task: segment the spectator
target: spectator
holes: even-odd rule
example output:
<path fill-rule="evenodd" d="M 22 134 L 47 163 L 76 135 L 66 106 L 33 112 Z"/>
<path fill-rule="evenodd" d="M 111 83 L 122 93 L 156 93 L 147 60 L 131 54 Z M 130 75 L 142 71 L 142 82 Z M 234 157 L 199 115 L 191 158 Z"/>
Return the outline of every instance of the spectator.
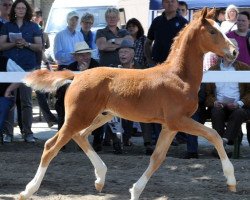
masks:
<path fill-rule="evenodd" d="M 237 58 L 238 61 L 241 61 L 249 65 L 250 65 L 250 33 L 249 29 L 250 19 L 249 13 L 245 11 L 241 11 L 243 12 L 240 12 L 237 21 L 237 29 L 228 33 L 227 35 L 229 38 L 233 38 L 237 41 L 239 48 L 239 54 Z M 248 139 L 249 145 L 250 143 L 250 123 L 247 123 L 246 126 Z"/>
<path fill-rule="evenodd" d="M 206 88 L 207 96 L 206 100 L 206 104 L 211 110 L 211 115 L 212 127 L 223 137 L 228 138 L 228 144 L 233 144 L 236 137 L 240 133 L 241 124 L 245 121 L 249 119 L 250 115 L 250 91 L 249 93 L 250 83 L 226 83 L 220 82 L 218 83 L 211 83 L 207 84 Z M 250 70 L 250 67 L 244 63 L 238 61 L 232 62 L 225 57 L 216 65 L 211 67 L 210 70 L 231 71 Z M 227 122 L 227 125 L 224 124 Z"/>
<path fill-rule="evenodd" d="M 115 8 L 108 8 L 105 13 L 105 19 L 107 23 L 107 26 L 103 29 L 101 29 L 97 30 L 96 39 L 96 44 L 98 48 L 100 57 L 100 65 L 105 66 L 110 66 L 114 67 L 119 65 L 120 63 L 117 49 L 119 48 L 121 43 L 124 39 L 128 39 L 133 40 L 126 29 L 119 29 L 118 27 L 118 23 L 120 19 L 119 16 L 119 10 Z M 114 153 L 122 153 L 121 145 L 119 140 L 116 134 L 117 133 L 112 131 L 115 129 L 111 129 L 110 126 L 112 127 L 115 126 L 115 122 L 109 122 L 109 126 L 108 124 L 104 125 L 105 135 L 104 145 L 108 145 L 107 146 L 111 145 L 110 143 L 110 139 L 111 137 L 113 141 Z"/>
<path fill-rule="evenodd" d="M 84 40 L 75 44 L 74 51 L 70 53 L 72 54 L 75 60 L 75 62 L 71 63 L 66 69 L 74 71 L 82 71 L 99 66 L 99 63 L 90 56 L 93 51 Z M 64 122 L 65 113 L 64 104 L 64 97 L 69 84 L 66 84 L 58 89 L 57 94 L 57 99 L 55 107 L 58 114 L 58 129 L 59 131 Z M 103 133 L 103 129 L 102 127 L 97 129 L 93 132 L 94 137 L 93 144 L 93 148 L 97 151 L 101 151 L 102 149 L 102 145 L 101 145 Z"/>
<path fill-rule="evenodd" d="M 107 24 L 107 25 L 104 29 L 100 29 L 97 31 L 96 40 L 96 44 L 99 50 L 100 56 L 100 65 L 107 66 L 118 66 L 120 63 L 118 54 L 117 49 L 120 45 L 124 38 L 125 39 L 131 39 L 132 41 L 132 37 L 131 37 L 126 29 L 119 29 L 117 25 L 120 19 L 119 16 L 119 10 L 115 8 L 108 8 L 106 12 L 105 13 L 105 17 Z"/>
<path fill-rule="evenodd" d="M 83 35 L 85 41 L 93 51 L 92 54 L 92 58 L 96 59 L 97 60 L 99 59 L 99 55 L 95 42 L 96 33 L 92 31 L 91 30 L 92 27 L 94 23 L 94 15 L 93 15 L 89 13 L 85 13 L 81 18 L 81 32 Z"/>
<path fill-rule="evenodd" d="M 174 38 L 179 32 L 188 22 L 185 18 L 184 18 L 177 12 L 178 6 L 178 0 L 162 0 L 162 4 L 164 11 L 161 16 L 156 17 L 153 21 L 149 29 L 146 41 L 144 47 L 144 52 L 148 65 L 152 67 L 159 63 L 164 62 L 167 58 Z M 157 139 L 161 128 L 160 125 L 152 124 L 148 124 L 148 130 L 154 130 L 154 134 L 156 139 Z M 171 144 L 176 144 L 176 140 Z"/>
<path fill-rule="evenodd" d="M 180 15 L 184 17 L 184 18 L 188 20 L 188 6 L 186 2 L 184 1 L 179 1 L 179 3 L 178 10 Z"/>
<path fill-rule="evenodd" d="M 158 63 L 161 63 L 165 61 L 170 51 L 171 46 L 174 38 L 179 32 L 188 22 L 187 20 L 177 13 L 178 5 L 178 1 L 176 0 L 162 0 L 162 4 L 164 9 L 164 11 L 161 16 L 156 17 L 153 21 L 149 29 L 147 38 L 145 44 L 144 52 L 148 63 L 150 66 L 154 66 Z"/>
<path fill-rule="evenodd" d="M 75 61 L 72 54 L 70 53 L 74 51 L 74 46 L 77 42 L 81 42 L 84 41 L 83 35 L 78 31 L 76 31 L 76 29 L 78 22 L 79 16 L 77 12 L 73 11 L 70 11 L 67 16 L 67 20 L 68 26 L 63 30 L 57 33 L 54 42 L 54 52 L 55 58 L 58 64 L 58 69 L 61 70 L 69 65 Z"/>
<path fill-rule="evenodd" d="M 133 69 L 142 69 L 146 67 L 142 65 L 141 65 L 134 59 L 135 57 L 135 46 L 131 40 L 128 40 L 126 39 L 122 41 L 121 45 L 118 50 L 119 58 L 121 63 L 120 67 L 122 68 Z M 124 131 L 124 144 L 125 146 L 129 146 L 131 145 L 129 139 L 131 138 L 131 134 L 133 129 L 133 122 L 128 120 L 122 119 L 122 124 Z M 146 153 L 147 155 L 151 155 L 153 151 L 152 143 L 151 132 L 145 130 L 143 124 L 142 126 L 143 136 Z"/>
<path fill-rule="evenodd" d="M 1 84 L 0 91 L 0 135 L 2 138 L 2 134 L 4 123 L 8 115 L 11 108 L 13 108 L 14 104 L 14 96 L 13 91 L 21 84 L 17 83 L 4 83 L 6 84 Z M 25 71 L 12 60 L 4 56 L 0 56 L 0 72 L 23 72 Z M 5 137 L 8 135 L 4 134 L 2 140 L 3 138 L 2 142 L 5 143 L 3 142 L 9 139 Z"/>
<path fill-rule="evenodd" d="M 239 54 L 237 58 L 237 60 L 245 63 L 249 65 L 250 65 L 250 51 L 249 47 L 250 45 L 249 36 L 247 36 L 249 33 L 250 16 L 247 11 L 242 11 L 244 12 L 239 13 L 237 21 L 237 29 L 228 33 L 227 34 L 228 37 L 231 38 L 235 39 L 237 41 L 239 49 Z"/>
<path fill-rule="evenodd" d="M 13 4 L 13 1 L 11 0 L 0 0 L 0 27 L 1 29 L 2 25 L 9 21 L 9 16 L 12 4 Z"/>
<path fill-rule="evenodd" d="M 223 33 L 227 33 L 229 32 L 237 29 L 237 24 L 236 24 L 239 11 L 237 7 L 234 5 L 229 5 L 226 9 L 225 18 L 226 20 L 221 23 L 221 29 Z"/>
<path fill-rule="evenodd" d="M 42 32 L 42 43 L 43 45 L 42 52 L 37 53 L 36 58 L 37 56 L 37 65 L 39 69 L 43 61 L 44 62 L 49 70 L 51 69 L 49 63 L 44 54 L 45 48 L 49 48 L 50 44 L 48 36 L 45 32 L 43 32 L 42 23 L 43 21 L 42 16 L 42 12 L 41 10 L 37 10 L 34 14 L 32 20 L 33 21 L 38 24 Z M 37 98 L 39 106 L 44 117 L 49 127 L 51 127 L 55 124 L 57 123 L 57 119 L 50 110 L 47 100 L 47 95 L 49 95 L 39 91 L 36 91 Z"/>
<path fill-rule="evenodd" d="M 144 35 L 144 31 L 142 26 L 140 22 L 135 18 L 133 18 L 129 20 L 126 25 L 126 28 L 132 37 L 134 41 L 135 52 L 135 56 L 134 57 L 135 61 L 142 65 L 146 67 L 147 65 L 146 60 L 143 49 L 145 44 L 146 36 Z"/>
<path fill-rule="evenodd" d="M 221 26 L 221 24 L 224 20 L 225 22 L 225 8 L 220 8 L 216 9 L 215 17 L 214 18 L 215 20 L 218 24 L 219 25 Z"/>
<path fill-rule="evenodd" d="M 13 4 L 10 13 L 10 22 L 5 23 L 2 28 L 1 32 L 0 41 L 0 50 L 3 51 L 3 55 L 7 56 L 17 63 L 24 71 L 30 71 L 34 70 L 37 66 L 36 57 L 36 53 L 42 51 L 42 45 L 41 32 L 38 26 L 33 22 L 31 22 L 32 14 L 32 10 L 29 4 L 24 0 L 16 0 Z M 23 84 L 19 87 L 20 93 L 21 104 L 22 118 L 22 126 L 23 126 L 21 131 L 26 142 L 35 142 L 31 128 L 32 124 L 32 90 L 28 87 Z M 10 33 L 15 33 L 15 37 L 12 37 Z"/>
<path fill-rule="evenodd" d="M 9 16 L 12 4 L 13 4 L 13 1 L 11 0 L 0 0 L 0 31 L 3 25 L 4 24 L 9 21 Z M 9 114 L 6 121 L 5 122 L 2 126 L 4 126 L 5 134 L 10 135 L 13 133 L 13 126 L 9 125 L 8 121 L 15 116 L 14 115 L 14 110 L 13 112 L 9 112 Z M 6 87 L 10 84 L 6 83 L 0 83 L 0 89 L 1 91 L 5 91 Z M 4 141 L 4 140 L 8 139 L 8 138 L 4 137 L 3 143 Z M 3 134 L 4 130 L 3 132 L 2 130 L 0 134 Z M 9 140 L 10 142 L 11 140 L 11 138 L 9 136 Z M 0 50 L 0 55 L 2 55 L 2 53 Z"/>

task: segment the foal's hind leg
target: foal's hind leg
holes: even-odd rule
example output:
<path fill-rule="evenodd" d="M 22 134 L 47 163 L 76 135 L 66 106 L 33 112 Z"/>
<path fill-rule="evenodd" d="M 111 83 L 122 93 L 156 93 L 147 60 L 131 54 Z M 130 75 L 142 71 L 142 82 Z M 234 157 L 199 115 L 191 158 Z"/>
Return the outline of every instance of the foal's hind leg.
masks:
<path fill-rule="evenodd" d="M 159 137 L 157 141 L 156 147 L 151 157 L 150 158 L 150 163 L 148 167 L 141 177 L 140 178 L 133 186 L 130 190 L 131 196 L 131 200 L 138 200 L 148 181 L 153 174 L 160 166 L 165 159 L 166 158 L 166 154 L 173 139 L 176 134 L 176 132 L 170 132 L 170 130 L 165 127 L 163 127 Z"/>
<path fill-rule="evenodd" d="M 180 128 L 180 131 L 188 133 L 193 135 L 202 136 L 204 137 L 214 145 L 218 152 L 221 161 L 224 174 L 227 180 L 228 189 L 231 191 L 236 192 L 236 180 L 234 174 L 234 168 L 227 155 L 223 146 L 223 142 L 219 134 L 213 129 L 207 127 L 197 122 L 190 118 L 184 117 L 179 121 L 178 128 Z"/>
<path fill-rule="evenodd" d="M 79 133 L 73 136 L 74 141 L 77 143 L 86 154 L 95 168 L 95 177 L 96 175 L 95 187 L 97 191 L 101 192 L 105 182 L 105 178 L 107 170 L 107 168 L 105 164 L 98 155 L 93 149 L 88 140 L 87 137 L 92 131 L 101 126 L 112 119 L 114 117 L 113 116 L 108 114 L 106 115 L 99 114 L 94 120 L 90 126 Z"/>
<path fill-rule="evenodd" d="M 40 186 L 41 182 L 42 181 L 49 164 L 54 157 L 56 156 L 59 151 L 65 144 L 69 142 L 69 141 L 72 137 L 72 131 L 73 129 L 69 127 L 63 126 L 57 134 L 52 138 L 48 140 L 45 144 L 44 150 L 41 159 L 37 172 L 35 176 L 27 185 L 25 189 L 25 191 L 21 192 L 19 198 L 21 200 L 27 199 L 28 198 L 36 192 Z"/>

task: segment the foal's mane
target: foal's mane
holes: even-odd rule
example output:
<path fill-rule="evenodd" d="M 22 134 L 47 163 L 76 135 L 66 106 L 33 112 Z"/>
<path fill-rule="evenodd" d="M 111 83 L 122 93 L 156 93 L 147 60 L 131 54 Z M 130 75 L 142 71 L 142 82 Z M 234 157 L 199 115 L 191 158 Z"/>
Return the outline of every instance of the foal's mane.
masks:
<path fill-rule="evenodd" d="M 193 20 L 182 29 L 174 39 L 173 43 L 171 46 L 170 52 L 168 57 L 165 63 L 167 62 L 168 63 L 172 61 L 180 51 L 180 49 L 185 50 L 181 48 L 181 45 L 186 44 L 189 38 L 193 38 L 195 33 L 196 33 L 195 30 L 196 30 L 200 27 L 201 23 L 201 18 L 204 18 L 209 19 L 213 18 L 215 11 L 215 9 L 210 9 L 206 8 L 205 10 L 200 10 L 195 13 L 193 17 Z M 180 63 L 182 63 L 182 60 L 179 60 Z"/>

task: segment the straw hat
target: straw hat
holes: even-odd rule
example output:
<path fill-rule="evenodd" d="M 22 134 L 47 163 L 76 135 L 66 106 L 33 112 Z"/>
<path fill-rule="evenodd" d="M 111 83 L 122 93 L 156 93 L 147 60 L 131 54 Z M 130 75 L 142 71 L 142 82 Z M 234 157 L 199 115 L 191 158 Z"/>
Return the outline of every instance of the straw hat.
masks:
<path fill-rule="evenodd" d="M 72 54 L 85 53 L 89 52 L 93 52 L 94 50 L 91 49 L 85 41 L 81 42 L 77 42 L 74 47 L 74 52 L 70 53 Z"/>

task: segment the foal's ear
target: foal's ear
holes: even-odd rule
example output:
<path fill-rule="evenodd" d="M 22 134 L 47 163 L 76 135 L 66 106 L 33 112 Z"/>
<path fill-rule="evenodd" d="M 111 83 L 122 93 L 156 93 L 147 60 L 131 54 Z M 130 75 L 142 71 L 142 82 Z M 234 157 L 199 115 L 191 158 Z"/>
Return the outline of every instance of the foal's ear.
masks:
<path fill-rule="evenodd" d="M 212 8 L 214 9 L 210 9 L 208 10 L 206 18 L 210 19 L 214 19 L 215 18 L 216 8 Z"/>
<path fill-rule="evenodd" d="M 201 14 L 201 19 L 204 20 L 207 16 L 207 12 L 208 8 L 206 7 L 202 9 Z"/>

